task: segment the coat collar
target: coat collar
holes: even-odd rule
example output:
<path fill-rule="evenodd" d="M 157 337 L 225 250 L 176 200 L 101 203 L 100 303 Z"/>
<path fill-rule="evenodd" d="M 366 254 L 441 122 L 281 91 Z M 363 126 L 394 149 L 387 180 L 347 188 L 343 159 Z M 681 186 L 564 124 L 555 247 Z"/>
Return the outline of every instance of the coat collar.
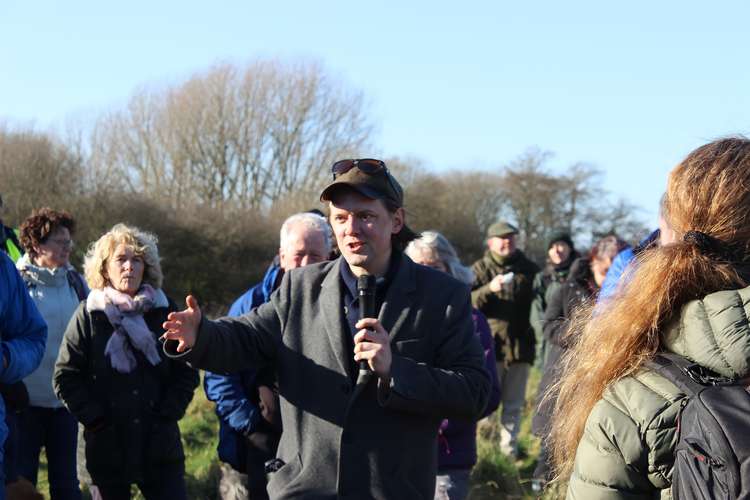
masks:
<path fill-rule="evenodd" d="M 348 373 L 350 364 L 347 339 L 343 336 L 350 334 L 347 320 L 343 308 L 342 298 L 345 292 L 341 274 L 340 266 L 347 265 L 344 259 L 341 257 L 332 263 L 321 285 L 320 305 L 328 338 L 341 369 L 342 373 Z M 387 290 L 378 318 L 383 326 L 389 333 L 391 342 L 403 333 L 405 321 L 409 315 L 413 300 L 413 295 L 416 289 L 416 265 L 406 255 L 402 255 L 396 272 Z"/>
<path fill-rule="evenodd" d="M 750 322 L 747 318 L 750 314 L 750 287 L 742 289 L 716 292 L 708 295 L 702 299 L 689 302 L 683 306 L 678 316 L 662 332 L 662 341 L 667 350 L 677 353 L 725 377 L 740 378 L 747 376 L 750 372 Z"/>
<path fill-rule="evenodd" d="M 36 286 L 58 287 L 67 286 L 68 282 L 68 272 L 74 269 L 69 263 L 63 267 L 59 267 L 55 269 L 51 269 L 35 265 L 32 261 L 28 253 L 22 256 L 16 264 L 17 268 L 27 282 L 31 283 Z"/>

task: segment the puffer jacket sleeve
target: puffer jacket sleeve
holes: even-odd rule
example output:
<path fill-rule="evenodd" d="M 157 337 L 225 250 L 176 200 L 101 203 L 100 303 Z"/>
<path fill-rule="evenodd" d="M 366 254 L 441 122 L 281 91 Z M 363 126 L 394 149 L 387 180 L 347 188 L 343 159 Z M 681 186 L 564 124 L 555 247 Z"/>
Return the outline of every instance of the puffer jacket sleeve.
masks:
<path fill-rule="evenodd" d="M 0 383 L 9 384 L 17 382 L 31 373 L 38 367 L 44 354 L 47 337 L 47 325 L 38 311 L 34 302 L 31 298 L 21 277 L 10 260 L 4 253 L 0 252 L 0 316 L 0 355 L 4 358 L 0 362 Z"/>
<path fill-rule="evenodd" d="M 677 418 L 684 395 L 670 382 L 650 370 L 641 370 L 636 375 L 620 379 L 606 390 L 604 396 L 593 408 L 587 420 L 584 433 L 577 449 L 574 468 L 569 485 L 568 499 L 646 499 L 659 498 L 662 492 L 667 494 L 670 486 L 674 459 L 673 452 L 677 437 Z"/>
<path fill-rule="evenodd" d="M 216 412 L 218 417 L 224 421 L 235 431 L 245 435 L 249 435 L 256 430 L 257 423 L 261 417 L 260 409 L 248 399 L 243 388 L 242 379 L 239 374 L 224 375 L 206 371 L 204 375 L 204 388 L 207 398 L 216 404 Z M 252 369 L 245 372 L 255 373 Z"/>
<path fill-rule="evenodd" d="M 567 500 L 620 500 L 653 499 L 659 497 L 658 491 L 648 479 L 648 452 L 641 438 L 641 434 L 635 422 L 627 415 L 605 400 L 601 400 L 594 407 L 587 421 L 584 433 L 577 449 L 573 474 L 570 479 L 567 495 Z"/>

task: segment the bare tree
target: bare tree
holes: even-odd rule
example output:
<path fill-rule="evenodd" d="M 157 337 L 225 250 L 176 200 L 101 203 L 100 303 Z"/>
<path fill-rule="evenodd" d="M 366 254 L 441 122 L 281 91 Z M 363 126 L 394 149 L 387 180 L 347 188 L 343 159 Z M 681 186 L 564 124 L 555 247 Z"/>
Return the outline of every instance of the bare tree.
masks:
<path fill-rule="evenodd" d="M 173 208 L 203 204 L 215 208 L 264 209 L 290 193 L 313 194 L 325 179 L 326 169 L 335 159 L 366 147 L 373 126 L 367 115 L 363 95 L 338 83 L 317 64 L 303 63 L 285 65 L 274 61 L 259 61 L 242 68 L 230 65 L 222 65 L 194 76 L 181 85 L 158 91 L 140 90 L 132 98 L 124 110 L 101 117 L 92 135 L 92 168 L 107 173 L 114 169 L 121 174 L 126 190 L 164 198 Z"/>
<path fill-rule="evenodd" d="M 572 165 L 561 174 L 555 174 L 548 169 L 547 163 L 552 157 L 551 153 L 531 148 L 503 169 L 501 193 L 503 204 L 500 213 L 517 222 L 522 233 L 526 238 L 525 249 L 533 258 L 541 263 L 545 260 L 547 239 L 555 232 L 565 230 L 580 242 L 587 245 L 598 235 L 614 232 L 625 238 L 634 238 L 645 232 L 640 212 L 633 205 L 622 200 L 613 203 L 608 192 L 601 185 L 602 180 L 601 171 L 592 165 L 580 162 Z"/>
<path fill-rule="evenodd" d="M 70 149 L 50 134 L 39 132 L 32 129 L 11 129 L 3 126 L 0 130 L 0 185 L 3 191 L 7 220 L 13 224 L 17 224 L 28 215 L 33 208 L 47 205 L 58 208 L 64 208 L 67 201 L 81 194 L 83 174 L 82 159 L 76 151 Z"/>

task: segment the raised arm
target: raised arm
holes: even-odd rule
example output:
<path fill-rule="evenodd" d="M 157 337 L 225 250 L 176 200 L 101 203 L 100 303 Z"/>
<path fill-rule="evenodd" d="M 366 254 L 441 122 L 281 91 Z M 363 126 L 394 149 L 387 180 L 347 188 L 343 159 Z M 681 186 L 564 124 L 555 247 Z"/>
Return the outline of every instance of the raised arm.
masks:
<path fill-rule="evenodd" d="M 281 342 L 282 323 L 278 310 L 283 308 L 280 304 L 289 301 L 290 285 L 288 276 L 285 276 L 279 289 L 273 294 L 271 301 L 240 317 L 226 317 L 213 321 L 204 318 L 194 298 L 190 295 L 186 301 L 188 307 L 183 311 L 171 313 L 165 323 L 164 350 L 167 356 L 188 362 L 193 367 L 220 373 L 232 373 L 249 368 L 257 369 L 275 362 L 277 351 Z"/>

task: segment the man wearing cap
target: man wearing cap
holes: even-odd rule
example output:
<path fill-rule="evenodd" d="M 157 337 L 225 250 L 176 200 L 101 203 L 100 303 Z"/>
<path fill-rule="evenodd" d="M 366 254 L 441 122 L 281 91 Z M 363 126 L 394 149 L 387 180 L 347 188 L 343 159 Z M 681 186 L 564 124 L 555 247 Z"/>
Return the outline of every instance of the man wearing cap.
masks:
<path fill-rule="evenodd" d="M 562 284 L 567 278 L 572 264 L 579 256 L 575 249 L 571 236 L 565 232 L 554 233 L 549 240 L 547 254 L 547 260 L 545 268 L 536 274 L 533 283 L 533 299 L 531 307 L 530 320 L 536 338 L 536 352 L 535 363 L 537 367 L 542 368 L 546 357 L 546 343 L 543 332 L 543 323 L 544 313 L 551 297 L 555 294 Z"/>
<path fill-rule="evenodd" d="M 249 367 L 273 366 L 277 370 L 283 431 L 268 487 L 270 498 L 332 499 L 337 498 L 433 498 L 435 485 L 437 433 L 442 418 L 476 419 L 482 414 L 489 392 L 489 378 L 482 365 L 483 351 L 473 334 L 469 291 L 448 275 L 414 264 L 401 250 L 414 235 L 405 223 L 402 189 L 379 159 L 337 161 L 333 166 L 334 180 L 320 195 L 330 208 L 330 220 L 342 256 L 333 261 L 290 270 L 269 301 L 245 316 L 210 321 L 203 318 L 194 297 L 187 297 L 187 310 L 171 314 L 165 325 L 165 351 L 203 369 L 232 372 Z M 366 274 L 377 276 L 376 298 L 378 317 L 358 320 L 357 277 Z M 359 360 L 365 361 L 371 371 L 357 369 Z"/>
<path fill-rule="evenodd" d="M 499 221 L 488 228 L 486 242 L 488 249 L 483 257 L 472 266 L 476 278 L 472 287 L 472 303 L 486 316 L 495 339 L 498 375 L 501 381 L 502 406 L 501 423 L 501 450 L 510 457 L 517 454 L 517 440 L 529 371 L 535 355 L 535 338 L 529 322 L 533 279 L 539 268 L 516 247 L 518 229 L 506 221 Z"/>

